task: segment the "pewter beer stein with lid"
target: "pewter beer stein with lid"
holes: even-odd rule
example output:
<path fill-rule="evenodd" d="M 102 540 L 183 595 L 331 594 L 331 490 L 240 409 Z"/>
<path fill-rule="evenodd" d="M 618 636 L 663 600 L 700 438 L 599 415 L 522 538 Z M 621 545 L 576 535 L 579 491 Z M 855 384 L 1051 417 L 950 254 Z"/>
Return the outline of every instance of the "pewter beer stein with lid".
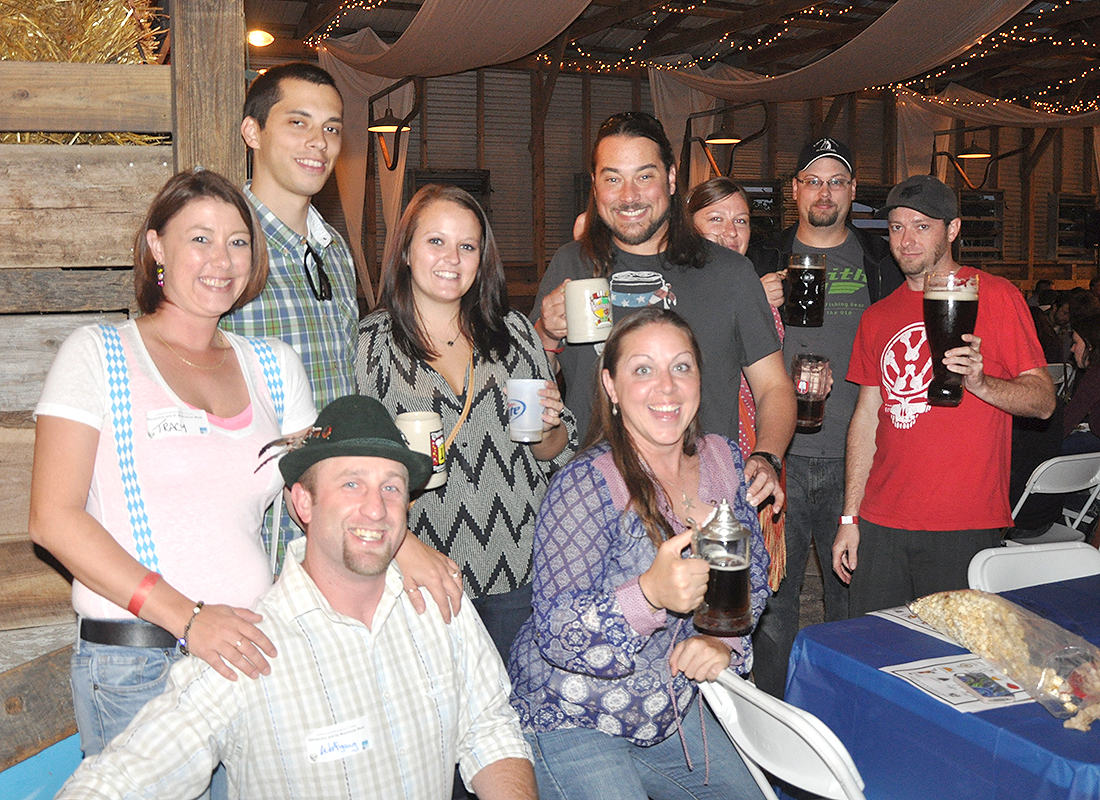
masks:
<path fill-rule="evenodd" d="M 727 500 L 723 499 L 710 522 L 694 533 L 692 544 L 693 555 L 708 562 L 710 570 L 704 602 L 694 613 L 694 625 L 703 633 L 724 637 L 746 635 L 752 630 L 750 578 L 750 531 L 736 519 Z"/>

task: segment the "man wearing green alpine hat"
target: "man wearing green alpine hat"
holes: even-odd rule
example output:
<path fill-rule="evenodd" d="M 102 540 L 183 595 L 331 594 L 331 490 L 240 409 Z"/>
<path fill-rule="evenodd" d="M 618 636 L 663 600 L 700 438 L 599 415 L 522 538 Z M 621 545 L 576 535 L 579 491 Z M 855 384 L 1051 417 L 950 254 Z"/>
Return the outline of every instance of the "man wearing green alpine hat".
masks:
<path fill-rule="evenodd" d="M 255 681 L 225 681 L 197 658 L 180 661 L 171 672 L 165 693 L 147 705 L 101 755 L 85 760 L 58 797 L 118 797 L 140 790 L 159 797 L 192 797 L 202 793 L 219 761 L 226 764 L 231 796 L 274 798 L 450 798 L 456 763 L 467 786 L 483 800 L 537 797 L 529 752 L 508 699 L 510 688 L 502 662 L 471 604 L 464 603 L 448 625 L 430 597 L 427 612 L 419 615 L 405 591 L 393 556 L 406 534 L 409 493 L 424 486 L 432 471 L 430 458 L 410 450 L 384 407 L 373 398 L 348 395 L 323 408 L 313 428 L 282 457 L 280 468 L 307 536 L 290 543 L 283 575 L 256 607 L 264 617 L 260 626 L 280 651 L 275 668 Z"/>

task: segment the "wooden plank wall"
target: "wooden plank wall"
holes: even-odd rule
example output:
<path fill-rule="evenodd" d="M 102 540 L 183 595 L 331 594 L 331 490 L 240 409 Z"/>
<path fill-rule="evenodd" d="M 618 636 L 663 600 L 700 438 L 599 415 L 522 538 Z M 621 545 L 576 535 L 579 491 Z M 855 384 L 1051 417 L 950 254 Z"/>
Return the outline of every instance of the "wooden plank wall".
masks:
<path fill-rule="evenodd" d="M 133 311 L 132 243 L 150 200 L 177 168 L 201 164 L 218 169 L 239 184 L 245 173 L 244 149 L 237 134 L 245 86 L 244 0 L 200 0 L 173 5 L 172 49 L 181 55 L 176 66 L 0 62 L 0 131 L 103 132 L 171 134 L 172 146 L 0 145 L 0 343 L 0 500 L 0 631 L 72 620 L 67 576 L 28 540 L 27 525 L 34 436 L 30 415 L 57 348 L 78 325 L 124 320 Z M 0 691 L 8 714 L 0 728 L 0 771 L 73 732 L 67 653 L 62 650 L 0 675 Z"/>

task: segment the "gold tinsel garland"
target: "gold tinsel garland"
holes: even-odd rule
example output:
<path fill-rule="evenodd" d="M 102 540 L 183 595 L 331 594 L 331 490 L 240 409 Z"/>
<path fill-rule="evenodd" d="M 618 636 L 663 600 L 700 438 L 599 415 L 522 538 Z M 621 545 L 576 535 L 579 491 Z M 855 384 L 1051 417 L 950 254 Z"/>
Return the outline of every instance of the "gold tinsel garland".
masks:
<path fill-rule="evenodd" d="M 0 60 L 55 62 L 138 64 L 157 62 L 157 37 L 164 32 L 158 25 L 160 9 L 148 0 L 0 0 Z M 0 132 L 0 144 L 163 144 L 167 137 L 128 133 L 78 133 Z"/>

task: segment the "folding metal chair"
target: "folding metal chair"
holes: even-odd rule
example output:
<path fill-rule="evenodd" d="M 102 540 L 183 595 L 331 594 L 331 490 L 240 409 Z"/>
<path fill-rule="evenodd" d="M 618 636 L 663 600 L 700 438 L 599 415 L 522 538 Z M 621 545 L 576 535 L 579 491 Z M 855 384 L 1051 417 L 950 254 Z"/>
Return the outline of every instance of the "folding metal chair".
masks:
<path fill-rule="evenodd" d="M 1091 489 L 1086 500 L 1079 510 L 1072 508 L 1063 508 L 1063 523 L 1055 523 L 1047 533 L 1036 539 L 1041 542 L 1080 541 L 1085 540 L 1085 533 L 1081 526 L 1094 520 L 1088 511 L 1100 492 L 1100 453 L 1086 453 L 1056 457 L 1038 465 L 1029 478 L 1023 492 L 1012 511 L 1014 519 L 1031 494 L 1068 494 Z"/>
<path fill-rule="evenodd" d="M 698 687 L 754 776 L 766 798 L 773 800 L 777 797 L 765 772 L 786 783 L 830 800 L 864 800 L 864 783 L 846 748 L 827 726 L 812 714 L 771 696 L 728 669 L 714 683 L 704 682 Z"/>
<path fill-rule="evenodd" d="M 968 569 L 968 583 L 971 588 L 995 593 L 1040 584 L 1100 574 L 1100 551 L 1090 545 L 1080 542 L 1056 542 L 1012 547 L 992 548 L 979 551 L 970 562 Z"/>

